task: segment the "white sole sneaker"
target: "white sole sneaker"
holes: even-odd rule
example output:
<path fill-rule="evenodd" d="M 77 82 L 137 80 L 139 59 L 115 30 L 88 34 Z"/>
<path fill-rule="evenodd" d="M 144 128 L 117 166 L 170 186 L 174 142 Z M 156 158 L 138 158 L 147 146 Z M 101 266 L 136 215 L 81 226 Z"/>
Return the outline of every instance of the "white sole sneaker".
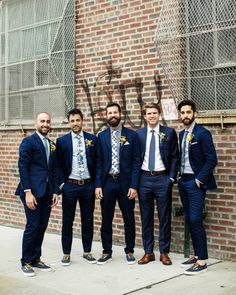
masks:
<path fill-rule="evenodd" d="M 203 269 L 205 270 L 202 270 L 198 272 L 191 272 L 185 271 L 184 273 L 187 275 L 201 275 L 199 274 L 203 273 L 207 271 L 207 269 Z"/>
<path fill-rule="evenodd" d="M 109 259 L 103 262 L 101 262 L 97 261 L 97 265 L 103 265 L 113 260 L 111 259 L 113 258 L 109 258 Z"/>

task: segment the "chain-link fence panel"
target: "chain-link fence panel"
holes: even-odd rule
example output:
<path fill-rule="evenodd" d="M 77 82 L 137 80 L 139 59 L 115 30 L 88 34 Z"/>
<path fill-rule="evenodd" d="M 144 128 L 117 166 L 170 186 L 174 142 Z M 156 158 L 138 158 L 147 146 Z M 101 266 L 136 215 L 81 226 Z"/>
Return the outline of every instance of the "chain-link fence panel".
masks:
<path fill-rule="evenodd" d="M 168 80 L 173 97 L 177 103 L 183 99 L 191 99 L 195 101 L 199 110 L 213 112 L 224 111 L 228 112 L 236 110 L 236 9 L 235 0 L 208 0 L 204 1 L 200 0 L 163 0 L 161 4 L 161 9 L 156 36 L 156 45 L 164 71 Z"/>

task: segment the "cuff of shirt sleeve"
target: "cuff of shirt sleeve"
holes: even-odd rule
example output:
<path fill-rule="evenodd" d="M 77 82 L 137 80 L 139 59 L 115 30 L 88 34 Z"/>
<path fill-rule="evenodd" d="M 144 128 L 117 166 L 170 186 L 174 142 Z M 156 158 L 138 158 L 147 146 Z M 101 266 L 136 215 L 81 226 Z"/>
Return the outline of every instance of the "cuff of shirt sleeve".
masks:
<path fill-rule="evenodd" d="M 62 183 L 59 187 L 59 188 L 61 191 L 65 183 Z"/>

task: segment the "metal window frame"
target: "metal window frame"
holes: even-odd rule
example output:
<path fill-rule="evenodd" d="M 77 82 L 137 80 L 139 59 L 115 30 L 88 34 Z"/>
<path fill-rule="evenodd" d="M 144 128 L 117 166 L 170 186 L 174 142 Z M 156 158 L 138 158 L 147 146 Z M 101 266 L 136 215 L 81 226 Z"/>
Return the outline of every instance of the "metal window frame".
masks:
<path fill-rule="evenodd" d="M 64 16 L 68 5 L 70 5 L 72 0 L 65 0 L 62 15 L 49 19 L 41 21 L 36 21 L 36 0 L 31 0 L 35 2 L 33 5 L 34 23 L 24 25 L 22 22 L 21 26 L 9 29 L 8 25 L 9 21 L 9 8 L 7 4 L 8 0 L 0 1 L 0 16 L 3 12 L 3 3 L 4 1 L 5 27 L 4 33 L 2 30 L 2 23 L 0 20 L 0 36 L 5 35 L 5 60 L 2 64 L 2 56 L 0 56 L 0 69 L 5 68 L 5 93 L 3 94 L 5 101 L 5 116 L 4 121 L 0 121 L 0 125 L 16 125 L 24 123 L 23 112 L 23 96 L 29 92 L 45 90 L 58 89 L 65 87 L 72 87 L 73 91 L 73 97 L 68 104 L 68 99 L 66 96 L 62 97 L 64 105 L 72 104 L 74 107 L 76 94 L 75 87 L 75 83 L 64 85 L 65 79 L 61 83 L 55 73 L 55 69 L 51 62 L 51 57 L 56 52 L 52 52 L 57 38 L 54 38 L 52 43 L 50 32 L 51 31 L 53 24 L 59 23 L 55 32 L 55 36 L 56 36 L 63 25 L 63 39 L 62 50 L 58 51 L 63 57 L 63 62 L 62 77 L 65 77 L 65 57 L 66 52 L 71 52 L 74 57 L 74 67 L 72 70 L 73 80 L 75 80 L 75 71 L 73 71 L 75 67 L 75 44 L 73 49 L 66 49 L 65 32 L 64 22 L 66 18 L 74 18 L 75 10 L 75 4 L 73 0 L 74 10 L 74 14 Z M 33 29 L 34 39 L 35 44 L 36 28 L 45 26 L 46 25 L 48 26 L 47 31 L 48 52 L 46 54 L 36 55 L 34 45 L 34 57 L 28 59 L 23 56 L 23 32 L 30 29 Z M 9 67 L 15 65 L 19 66 L 21 72 L 23 71 L 23 64 L 30 62 L 34 63 L 34 76 L 33 87 L 27 88 L 23 88 L 23 82 L 21 78 L 20 84 L 20 89 L 17 91 L 9 91 Z M 18 32 L 21 36 L 21 53 L 20 60 L 13 62 L 9 61 L 9 34 L 13 32 Z M 20 96 L 21 114 L 19 119 L 15 120 L 10 120 L 9 111 L 10 113 L 9 105 L 10 105 L 9 101 L 10 97 L 15 94 Z M 39 85 L 37 83 L 37 63 L 44 59 L 48 61 L 48 78 L 47 84 Z M 58 80 L 58 84 L 50 85 L 49 69 L 54 73 L 57 80 Z M 23 0 L 20 5 L 22 5 L 22 9 L 24 9 Z M 49 5 L 46 10 L 49 11 Z M 74 37 L 74 45 L 75 43 L 75 35 Z M 0 40 L 0 47 L 1 45 L 1 38 Z"/>

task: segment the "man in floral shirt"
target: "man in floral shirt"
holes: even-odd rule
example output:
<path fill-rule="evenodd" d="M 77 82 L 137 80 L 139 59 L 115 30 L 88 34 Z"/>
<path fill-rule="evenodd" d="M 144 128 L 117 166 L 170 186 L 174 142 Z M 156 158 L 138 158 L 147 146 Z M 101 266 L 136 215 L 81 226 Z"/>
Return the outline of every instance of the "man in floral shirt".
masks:
<path fill-rule="evenodd" d="M 109 128 L 99 133 L 98 138 L 96 173 L 96 179 L 95 183 L 96 187 L 95 193 L 97 198 L 101 200 L 102 220 L 101 234 L 103 249 L 103 253 L 96 264 L 105 264 L 112 259 L 112 224 L 116 202 L 117 200 L 122 213 L 124 221 L 126 248 L 124 249 L 126 261 L 129 265 L 135 263 L 134 253 L 135 239 L 135 221 L 134 216 L 135 198 L 137 195 L 137 191 L 140 169 L 140 144 L 136 132 L 124 127 L 120 124 L 121 118 L 121 109 L 119 104 L 115 103 L 109 103 L 106 108 L 106 117 Z"/>
<path fill-rule="evenodd" d="M 156 204 L 159 220 L 159 239 L 160 261 L 165 265 L 171 265 L 172 263 L 170 258 L 168 255 L 170 249 L 171 233 L 172 190 L 172 187 L 177 175 L 178 167 L 178 149 L 177 136 L 174 129 L 160 125 L 159 121 L 161 113 L 160 106 L 155 103 L 149 103 L 144 108 L 144 117 L 147 123 L 147 126 L 137 131 L 141 144 L 141 155 L 142 161 L 141 174 L 138 195 L 139 193 L 139 198 L 142 226 L 142 233 L 143 245 L 145 253 L 143 257 L 137 262 L 140 264 L 146 264 L 155 260 L 155 255 L 153 251 L 154 247 L 154 203 L 156 200 Z"/>
<path fill-rule="evenodd" d="M 71 130 L 72 131 L 57 139 L 58 171 L 58 180 L 62 194 L 63 223 L 62 226 L 62 246 L 64 255 L 60 263 L 64 266 L 69 266 L 71 261 L 70 256 L 72 243 L 73 229 L 73 223 L 76 209 L 77 201 L 79 201 L 80 207 L 82 240 L 84 253 L 83 254 L 84 260 L 91 264 L 96 263 L 96 259 L 92 255 L 91 251 L 93 236 L 93 218 L 95 198 L 94 191 L 95 166 L 96 158 L 96 149 L 97 137 L 82 130 L 83 124 L 83 115 L 80 109 L 74 109 L 68 112 L 68 119 Z"/>

